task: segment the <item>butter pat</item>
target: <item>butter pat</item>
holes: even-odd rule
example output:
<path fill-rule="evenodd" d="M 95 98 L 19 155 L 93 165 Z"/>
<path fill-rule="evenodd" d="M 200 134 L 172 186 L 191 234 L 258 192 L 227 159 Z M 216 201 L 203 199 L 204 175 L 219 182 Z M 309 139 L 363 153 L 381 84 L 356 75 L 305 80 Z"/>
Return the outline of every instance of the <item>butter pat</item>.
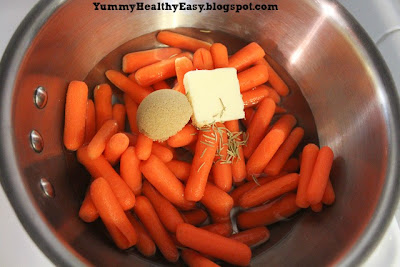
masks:
<path fill-rule="evenodd" d="M 185 74 L 183 82 L 186 90 L 186 94 L 193 108 L 192 122 L 196 127 L 201 128 L 202 126 L 209 125 L 216 122 L 222 122 L 244 118 L 244 105 L 240 91 L 239 82 L 237 76 L 237 72 L 235 68 L 221 68 L 213 70 L 199 70 L 191 71 Z"/>

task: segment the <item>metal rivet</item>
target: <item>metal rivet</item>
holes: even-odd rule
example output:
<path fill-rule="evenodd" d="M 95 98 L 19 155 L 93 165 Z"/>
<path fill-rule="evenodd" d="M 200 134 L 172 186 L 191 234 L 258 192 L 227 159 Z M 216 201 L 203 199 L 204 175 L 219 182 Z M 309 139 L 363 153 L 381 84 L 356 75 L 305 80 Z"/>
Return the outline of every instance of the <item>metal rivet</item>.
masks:
<path fill-rule="evenodd" d="M 56 197 L 55 196 L 55 192 L 53 187 L 51 183 L 45 178 L 41 178 L 40 181 L 40 185 L 41 189 L 46 196 L 52 198 Z"/>
<path fill-rule="evenodd" d="M 37 130 L 32 130 L 30 134 L 30 140 L 31 146 L 34 151 L 38 153 L 42 152 L 42 151 L 44 147 L 44 142 L 42 137 L 39 132 L 35 131 Z"/>
<path fill-rule="evenodd" d="M 47 103 L 48 97 L 47 92 L 44 87 L 40 86 L 35 90 L 34 95 L 34 104 L 35 104 L 37 108 L 41 109 L 45 107 Z"/>

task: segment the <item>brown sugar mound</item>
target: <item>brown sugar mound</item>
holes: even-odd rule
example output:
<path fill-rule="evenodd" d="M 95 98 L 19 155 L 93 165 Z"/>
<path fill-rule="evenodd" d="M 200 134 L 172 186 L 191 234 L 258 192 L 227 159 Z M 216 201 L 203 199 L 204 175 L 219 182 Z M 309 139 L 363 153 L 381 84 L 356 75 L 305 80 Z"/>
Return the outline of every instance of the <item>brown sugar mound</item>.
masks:
<path fill-rule="evenodd" d="M 174 135 L 184 127 L 189 121 L 193 111 L 191 106 L 186 96 L 177 91 L 169 89 L 163 89 L 152 92 L 144 99 L 139 106 L 137 112 L 137 123 L 139 131 L 155 141 L 163 141 Z"/>

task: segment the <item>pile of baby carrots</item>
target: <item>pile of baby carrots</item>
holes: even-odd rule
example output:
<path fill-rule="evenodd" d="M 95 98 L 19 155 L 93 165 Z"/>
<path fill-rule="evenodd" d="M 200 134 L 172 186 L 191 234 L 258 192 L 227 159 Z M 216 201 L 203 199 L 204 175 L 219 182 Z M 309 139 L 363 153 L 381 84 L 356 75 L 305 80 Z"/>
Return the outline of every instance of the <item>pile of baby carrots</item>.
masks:
<path fill-rule="evenodd" d="M 160 31 L 157 36 L 158 41 L 170 47 L 130 53 L 123 57 L 122 71 L 108 70 L 105 74 L 109 82 L 124 92 L 124 104 L 112 104 L 112 87 L 106 83 L 95 86 L 93 100 L 88 98 L 88 87 L 84 82 L 72 81 L 69 85 L 66 98 L 64 138 L 64 145 L 68 150 L 77 151 L 77 159 L 93 177 L 79 211 L 79 218 L 88 223 L 101 219 L 115 243 L 121 250 L 135 246 L 140 253 L 147 257 L 153 256 L 158 248 L 168 262 L 177 262 L 180 256 L 188 266 L 218 266 L 214 262 L 220 260 L 236 265 L 244 266 L 249 265 L 251 258 L 251 248 L 268 241 L 270 234 L 266 226 L 291 216 L 302 208 L 309 208 L 319 213 L 325 205 L 331 205 L 335 200 L 335 195 L 329 176 L 334 156 L 331 148 L 307 144 L 299 155 L 293 155 L 304 136 L 304 131 L 297 123 L 295 116 L 279 106 L 281 99 L 289 94 L 289 88 L 264 58 L 266 52 L 256 43 L 251 43 L 229 57 L 227 47 L 219 43 L 212 44 L 170 31 Z M 245 109 L 246 119 L 218 123 L 198 130 L 189 123 L 179 132 L 164 142 L 154 141 L 138 131 L 136 116 L 138 106 L 144 98 L 154 90 L 169 89 L 185 93 L 183 77 L 187 71 L 212 68 L 236 67 Z M 238 232 L 233 233 L 232 216 L 236 217 Z M 181 156 L 188 153 L 192 154 L 189 159 Z"/>

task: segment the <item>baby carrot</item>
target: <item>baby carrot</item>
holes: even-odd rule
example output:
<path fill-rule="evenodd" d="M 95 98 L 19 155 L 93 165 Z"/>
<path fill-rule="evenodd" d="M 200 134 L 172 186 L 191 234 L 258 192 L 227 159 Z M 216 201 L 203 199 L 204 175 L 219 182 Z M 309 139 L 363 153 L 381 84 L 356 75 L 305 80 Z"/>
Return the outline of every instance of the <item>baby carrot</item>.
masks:
<path fill-rule="evenodd" d="M 214 64 L 214 68 L 224 68 L 228 67 L 229 63 L 228 58 L 228 54 L 227 47 L 224 45 L 220 43 L 215 43 L 211 45 L 210 50 L 212 58 L 212 60 Z"/>
<path fill-rule="evenodd" d="M 278 74 L 276 72 L 264 58 L 262 58 L 256 62 L 254 63 L 264 65 L 268 68 L 269 76 L 269 82 L 279 95 L 284 96 L 288 95 L 289 91 L 289 89 L 288 87 Z"/>
<path fill-rule="evenodd" d="M 297 122 L 294 116 L 288 114 L 282 116 L 274 125 L 258 146 L 249 159 L 247 163 L 247 169 L 248 175 L 258 175 L 262 172 L 276 152 L 287 137 L 294 126 Z"/>
<path fill-rule="evenodd" d="M 293 172 L 297 172 L 299 170 L 300 164 L 298 159 L 296 158 L 292 158 L 288 159 L 282 168 L 282 171 L 285 171 L 289 173 Z"/>
<path fill-rule="evenodd" d="M 88 223 L 91 222 L 95 221 L 99 216 L 98 212 L 91 198 L 90 194 L 90 190 L 87 190 L 85 197 L 81 205 L 79 212 L 79 217 L 84 221 Z"/>
<path fill-rule="evenodd" d="M 147 160 L 150 156 L 152 151 L 153 141 L 153 140 L 149 138 L 145 135 L 141 133 L 139 133 L 136 145 L 136 153 L 139 160 Z"/>
<path fill-rule="evenodd" d="M 304 131 L 302 127 L 297 127 L 291 132 L 286 140 L 282 144 L 268 164 L 264 170 L 265 175 L 276 175 L 281 172 L 284 165 L 289 158 L 293 153 L 296 148 L 302 139 L 304 135 Z"/>
<path fill-rule="evenodd" d="M 232 67 L 238 69 L 236 70 L 240 71 L 250 66 L 265 56 L 265 52 L 261 46 L 254 42 L 252 42 L 238 51 L 233 55 L 229 58 L 229 63 L 228 67 Z"/>
<path fill-rule="evenodd" d="M 137 240 L 136 247 L 142 255 L 147 256 L 145 257 L 150 257 L 154 255 L 156 251 L 156 247 L 153 240 L 152 240 L 150 236 L 144 228 L 142 224 L 128 211 L 126 214 L 127 217 L 130 222 L 135 229 L 137 234 Z"/>
<path fill-rule="evenodd" d="M 224 191 L 209 182 L 206 185 L 203 198 L 200 200 L 203 205 L 209 210 L 219 215 L 228 215 L 230 212 L 233 206 L 233 200 L 231 196 Z"/>
<path fill-rule="evenodd" d="M 89 99 L 87 102 L 86 116 L 85 125 L 85 139 L 84 143 L 87 144 L 89 143 L 95 134 L 96 132 L 96 124 L 95 113 L 95 109 L 93 101 Z"/>
<path fill-rule="evenodd" d="M 140 134 L 137 126 L 137 113 L 138 105 L 133 101 L 129 95 L 125 93 L 124 95 L 124 99 L 126 111 L 129 123 L 130 128 L 132 133 Z"/>
<path fill-rule="evenodd" d="M 194 52 L 198 49 L 201 48 L 210 49 L 211 45 L 211 44 L 204 41 L 187 36 L 173 32 L 167 31 L 160 31 L 157 36 L 157 40 L 162 43 L 170 46 L 179 48 L 187 50 Z"/>
<path fill-rule="evenodd" d="M 143 187 L 142 191 L 143 195 L 147 197 L 151 203 L 155 210 L 160 220 L 164 226 L 169 232 L 174 233 L 176 232 L 176 228 L 178 224 L 183 223 L 184 221 L 181 215 L 175 207 L 156 190 L 148 181 L 143 181 Z"/>
<path fill-rule="evenodd" d="M 219 215 L 211 211 L 209 211 L 211 217 L 211 221 L 215 224 L 216 223 L 230 223 L 231 225 L 231 221 L 230 214 L 224 215 Z"/>
<path fill-rule="evenodd" d="M 173 158 L 174 155 L 173 154 L 172 150 L 156 142 L 153 142 L 152 148 L 151 150 L 151 154 L 155 155 L 165 163 L 170 162 Z"/>
<path fill-rule="evenodd" d="M 188 178 L 190 174 L 191 164 L 183 161 L 176 160 L 172 160 L 168 162 L 167 161 L 166 165 L 168 168 L 176 177 L 182 181 L 186 181 Z"/>
<path fill-rule="evenodd" d="M 320 149 L 314 144 L 308 144 L 303 148 L 302 157 L 300 168 L 300 172 L 299 183 L 296 198 L 296 205 L 302 208 L 306 208 L 310 205 L 307 199 L 307 191 L 309 183 L 317 156 Z"/>
<path fill-rule="evenodd" d="M 322 199 L 322 203 L 326 205 L 332 205 L 334 203 L 335 199 L 335 193 L 332 184 L 330 180 L 329 179 Z"/>
<path fill-rule="evenodd" d="M 87 103 L 88 91 L 88 87 L 84 82 L 76 81 L 71 81 L 68 87 L 66 99 L 65 110 L 64 134 L 63 139 L 64 144 L 67 149 L 72 151 L 76 150 L 83 145 L 85 138 L 85 126 Z"/>
<path fill-rule="evenodd" d="M 200 228 L 216 234 L 227 237 L 231 236 L 233 230 L 232 229 L 232 225 L 230 221 L 229 222 L 221 223 L 215 223 L 211 224 L 201 227 Z"/>
<path fill-rule="evenodd" d="M 245 114 L 245 118 L 246 119 L 242 120 L 242 122 L 246 128 L 247 127 L 248 127 L 256 111 L 254 110 L 256 109 L 250 108 L 246 108 L 247 109 L 244 109 Z"/>
<path fill-rule="evenodd" d="M 247 132 L 248 138 L 247 145 L 243 149 L 244 154 L 245 158 L 250 158 L 250 157 L 256 149 L 265 136 L 267 130 L 275 111 L 276 105 L 271 99 L 267 98 L 260 103 L 259 109 L 255 113 L 249 125 L 248 124 Z"/>
<path fill-rule="evenodd" d="M 242 145 L 239 145 L 238 150 L 238 157 L 234 158 L 231 163 L 232 177 L 233 182 L 240 182 L 244 180 L 246 178 L 247 174 L 245 163 L 245 159 Z M 238 120 L 232 120 L 234 121 L 229 121 L 225 122 L 225 126 L 231 133 L 235 133 L 240 132 Z M 242 141 L 242 135 L 238 136 L 238 141 Z"/>
<path fill-rule="evenodd" d="M 281 100 L 281 98 L 279 94 L 272 88 L 266 85 L 260 85 L 256 87 L 256 88 L 260 89 L 264 89 L 268 90 L 268 97 L 272 99 L 277 104 L 279 104 Z"/>
<path fill-rule="evenodd" d="M 329 179 L 329 175 L 332 165 L 334 156 L 333 151 L 328 147 L 326 146 L 321 148 L 316 159 L 315 163 L 310 180 L 307 190 L 307 199 L 310 204 L 317 204 L 321 202 L 324 193 Z"/>
<path fill-rule="evenodd" d="M 136 244 L 137 240 L 137 235 L 135 230 L 132 225 L 129 221 L 120 205 L 111 188 L 108 182 L 104 178 L 100 177 L 93 181 L 90 187 L 90 192 L 92 200 L 98 211 L 101 218 L 112 237 L 117 246 L 122 249 L 126 249 Z"/>
<path fill-rule="evenodd" d="M 141 193 L 142 183 L 142 175 L 139 168 L 140 161 L 137 156 L 135 151 L 135 147 L 130 146 L 132 147 L 128 147 L 122 155 L 120 161 L 120 173 L 121 177 L 129 187 L 135 195 L 139 195 Z"/>
<path fill-rule="evenodd" d="M 194 157 L 192 163 L 191 172 L 186 184 L 185 193 L 185 198 L 190 201 L 199 201 L 203 196 L 207 181 L 213 162 L 218 145 L 216 135 L 211 129 L 205 129 L 200 131 L 196 145 Z"/>
<path fill-rule="evenodd" d="M 209 50 L 204 48 L 199 48 L 193 55 L 193 65 L 194 69 L 203 70 L 209 70 L 214 69 L 213 59 Z"/>
<path fill-rule="evenodd" d="M 238 73 L 237 77 L 238 77 L 240 88 L 240 92 L 242 93 L 262 84 L 268 81 L 268 69 L 266 66 L 262 65 L 257 65 Z"/>
<path fill-rule="evenodd" d="M 248 246 L 238 241 L 227 238 L 203 229 L 197 228 L 189 224 L 184 223 L 179 225 L 177 228 L 176 236 L 179 242 L 186 246 L 199 252 L 225 261 L 234 265 L 245 266 L 249 265 L 251 258 L 251 251 Z"/>
<path fill-rule="evenodd" d="M 125 134 L 121 133 L 115 133 L 110 139 L 107 143 L 107 144 L 104 151 L 104 157 L 105 157 L 107 161 L 109 161 L 111 165 L 115 165 L 117 163 L 121 156 L 128 147 L 129 145 L 129 139 Z"/>
<path fill-rule="evenodd" d="M 249 246 L 250 247 L 254 247 L 266 242 L 269 238 L 270 237 L 270 233 L 268 229 L 267 228 L 263 226 L 259 226 L 259 227 L 252 228 L 238 233 L 231 236 L 229 237 L 232 239 L 236 240 L 245 244 Z"/>
<path fill-rule="evenodd" d="M 125 128 L 126 109 L 124 105 L 122 104 L 114 104 L 112 108 L 112 118 L 117 121 L 118 125 L 118 130 L 119 132 L 123 132 Z"/>
<path fill-rule="evenodd" d="M 102 177 L 107 180 L 120 204 L 124 210 L 128 210 L 132 208 L 135 203 L 135 196 L 132 191 L 116 172 L 107 160 L 102 155 L 95 159 L 91 159 L 88 154 L 88 146 L 83 146 L 78 150 L 77 155 L 78 160 L 89 172 L 93 178 Z"/>
<path fill-rule="evenodd" d="M 161 252 L 166 259 L 171 262 L 176 262 L 179 257 L 179 253 L 173 241 L 168 233 L 162 224 L 149 200 L 143 196 L 138 196 L 136 204 L 134 208 L 135 213 L 143 224 L 146 229 Z"/>
<path fill-rule="evenodd" d="M 148 86 L 172 77 L 176 75 L 175 60 L 182 57 L 187 57 L 191 60 L 191 54 L 187 52 L 182 53 L 167 59 L 163 60 L 139 69 L 135 74 L 135 78 L 139 85 L 144 86 Z"/>
<path fill-rule="evenodd" d="M 195 210 L 187 211 L 182 213 L 182 216 L 185 222 L 196 226 L 200 225 L 205 222 L 208 217 L 208 214 L 202 209 L 193 209 Z"/>
<path fill-rule="evenodd" d="M 163 80 L 164 81 L 157 82 L 152 85 L 152 86 L 154 89 L 155 90 L 167 89 L 171 89 L 171 87 L 172 86 L 168 85 L 168 83 Z"/>
<path fill-rule="evenodd" d="M 107 120 L 103 125 L 98 131 L 92 139 L 88 145 L 87 149 L 88 153 L 88 156 L 92 159 L 94 159 L 100 156 L 103 152 L 109 139 L 118 131 L 118 125 L 116 121 L 114 120 Z"/>
<path fill-rule="evenodd" d="M 177 58 L 175 61 L 175 67 L 178 84 L 176 90 L 184 94 L 186 94 L 186 92 L 183 81 L 184 75 L 188 72 L 194 70 L 192 60 L 186 57 L 181 57 L 183 58 Z"/>
<path fill-rule="evenodd" d="M 160 159 L 153 155 L 151 155 L 148 160 L 141 162 L 140 167 L 142 173 L 147 179 L 164 197 L 174 204 L 181 208 L 186 209 L 190 209 L 194 207 L 194 202 L 187 201 L 184 196 L 184 187 L 183 185 Z"/>
<path fill-rule="evenodd" d="M 316 203 L 318 204 L 314 204 L 310 205 L 312 211 L 317 213 L 321 212 L 323 208 L 323 204 L 321 203 Z"/>
<path fill-rule="evenodd" d="M 167 59 L 172 56 L 181 53 L 181 50 L 177 48 L 173 48 L 167 47 L 169 48 L 160 48 L 148 50 L 129 53 L 124 56 L 122 60 L 122 68 L 123 72 L 128 73 L 132 73 L 142 67 L 152 64 L 161 60 Z"/>
<path fill-rule="evenodd" d="M 128 78 L 132 81 L 137 85 L 138 85 L 135 77 L 135 73 L 132 73 L 128 75 Z M 150 92 L 154 91 L 154 90 L 152 86 L 141 86 L 145 89 Z"/>
<path fill-rule="evenodd" d="M 293 193 L 289 193 L 280 199 L 268 204 L 248 210 L 237 215 L 237 224 L 240 229 L 248 229 L 260 226 L 273 224 L 274 223 L 283 220 L 297 212 L 300 208 L 295 204 L 296 195 Z"/>
<path fill-rule="evenodd" d="M 94 92 L 94 101 L 96 113 L 96 130 L 98 131 L 105 122 L 111 119 L 113 119 L 112 112 L 112 91 L 111 87 L 107 84 L 101 84 L 96 86 L 93 92 Z"/>
<path fill-rule="evenodd" d="M 287 113 L 287 110 L 286 109 L 279 106 L 276 106 L 275 113 L 276 114 L 280 114 Z"/>
<path fill-rule="evenodd" d="M 247 192 L 240 197 L 239 201 L 239 205 L 244 208 L 248 208 L 257 206 L 265 202 L 291 191 L 296 189 L 298 185 L 299 175 L 295 173 L 292 173 L 278 178 L 265 184 L 255 188 Z"/>
<path fill-rule="evenodd" d="M 217 149 L 217 154 L 215 157 L 215 162 L 212 168 L 212 172 L 214 179 L 214 184 L 221 189 L 226 192 L 230 191 L 232 187 L 232 171 L 230 162 L 226 162 L 228 159 L 228 141 L 227 132 L 225 127 L 223 123 L 216 123 L 217 127 L 220 129 L 217 135 L 218 141 L 222 146 L 219 145 Z M 218 140 L 221 138 L 221 141 Z"/>
<path fill-rule="evenodd" d="M 242 94 L 242 98 L 244 105 L 245 108 L 252 107 L 256 105 L 262 101 L 265 98 L 269 96 L 269 91 L 265 88 L 258 86 L 255 89 L 247 91 Z"/>
<path fill-rule="evenodd" d="M 176 134 L 175 135 L 170 137 L 167 142 L 169 146 L 176 148 L 177 147 L 182 147 L 188 145 L 196 140 L 198 135 L 198 131 L 193 125 L 189 124 L 188 123 L 185 127 Z"/>
<path fill-rule="evenodd" d="M 183 249 L 181 253 L 181 256 L 184 262 L 190 267 L 217 267 L 220 266 L 216 264 L 207 258 L 196 252 L 190 249 Z"/>

